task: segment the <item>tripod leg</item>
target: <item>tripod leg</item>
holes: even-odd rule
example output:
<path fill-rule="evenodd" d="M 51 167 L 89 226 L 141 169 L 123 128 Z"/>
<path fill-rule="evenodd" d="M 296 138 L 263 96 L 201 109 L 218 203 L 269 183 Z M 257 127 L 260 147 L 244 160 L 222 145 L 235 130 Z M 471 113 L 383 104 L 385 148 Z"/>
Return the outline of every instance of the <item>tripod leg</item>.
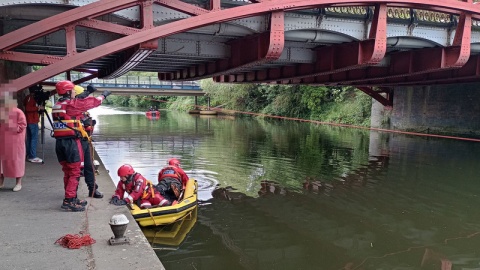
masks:
<path fill-rule="evenodd" d="M 41 135 L 42 153 L 42 164 L 44 164 L 45 156 L 44 150 L 45 138 L 45 122 L 44 117 L 46 113 L 46 115 L 51 127 L 51 131 L 53 132 L 53 123 L 47 111 L 43 110 L 41 116 Z"/>
<path fill-rule="evenodd" d="M 45 160 L 44 146 L 45 140 L 44 136 L 45 130 L 44 132 L 45 127 L 44 124 L 44 116 L 45 112 L 42 112 L 41 119 L 41 134 L 42 156 L 42 164 L 46 163 L 45 162 L 44 160 Z"/>

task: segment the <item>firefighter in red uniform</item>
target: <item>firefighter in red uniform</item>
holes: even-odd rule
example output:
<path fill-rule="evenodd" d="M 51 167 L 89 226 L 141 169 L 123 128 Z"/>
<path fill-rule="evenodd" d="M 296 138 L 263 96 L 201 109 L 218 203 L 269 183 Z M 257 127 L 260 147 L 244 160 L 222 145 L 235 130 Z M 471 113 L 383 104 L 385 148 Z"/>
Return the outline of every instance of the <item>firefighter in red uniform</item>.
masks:
<path fill-rule="evenodd" d="M 181 165 L 179 160 L 175 158 L 168 159 L 168 166 L 164 168 L 159 172 L 158 177 L 158 183 L 156 188 L 164 198 L 168 200 L 168 205 L 174 204 L 180 200 L 184 189 L 189 178 L 185 172 L 181 169 Z"/>
<path fill-rule="evenodd" d="M 156 190 L 151 182 L 143 177 L 140 173 L 136 173 L 131 165 L 125 164 L 118 169 L 118 175 L 120 179 L 115 192 L 110 202 L 115 205 L 124 205 L 128 204 L 139 203 L 140 208 L 150 208 L 153 206 L 164 206 L 168 201 L 161 196 L 159 192 Z M 127 192 L 128 196 L 124 199 L 124 193 Z"/>
<path fill-rule="evenodd" d="M 99 106 L 107 96 L 112 93 L 109 91 L 104 91 L 99 97 L 87 97 L 83 99 L 72 99 L 73 94 L 74 84 L 70 81 L 65 80 L 57 83 L 56 88 L 57 94 L 61 97 L 52 108 L 52 116 L 54 124 L 54 136 L 56 139 L 56 144 L 55 149 L 59 163 L 62 165 L 62 170 L 64 173 L 64 182 L 65 196 L 61 208 L 70 211 L 84 211 L 87 201 L 77 199 L 77 190 L 79 182 L 81 163 L 84 157 L 80 140 L 85 139 L 88 137 L 80 121 L 83 112 Z"/>

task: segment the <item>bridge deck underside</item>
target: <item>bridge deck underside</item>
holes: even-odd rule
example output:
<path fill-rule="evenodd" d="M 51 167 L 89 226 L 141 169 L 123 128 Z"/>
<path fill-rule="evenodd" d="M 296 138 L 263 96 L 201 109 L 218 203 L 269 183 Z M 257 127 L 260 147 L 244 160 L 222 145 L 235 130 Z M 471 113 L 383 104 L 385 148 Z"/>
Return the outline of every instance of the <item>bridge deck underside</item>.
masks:
<path fill-rule="evenodd" d="M 385 105 L 389 103 L 389 88 L 398 85 L 425 85 L 477 81 L 480 76 L 479 59 L 477 55 L 480 50 L 480 8 L 471 1 L 449 0 L 434 2 L 427 0 L 401 0 L 381 1 L 365 0 L 349 1 L 306 0 L 246 1 L 208 0 L 135 1 L 131 0 L 69 1 L 68 5 L 54 0 L 42 4 L 27 0 L 22 5 L 0 2 L 1 33 L 0 40 L 0 60 L 25 63 L 43 67 L 36 71 L 0 86 L 1 91 L 18 91 L 64 72 L 76 70 L 86 75 L 74 83 L 81 83 L 94 78 L 116 78 L 130 71 L 145 71 L 156 72 L 160 80 L 188 81 L 211 78 L 218 82 L 332 85 L 354 85 L 378 100 L 386 96 Z"/>

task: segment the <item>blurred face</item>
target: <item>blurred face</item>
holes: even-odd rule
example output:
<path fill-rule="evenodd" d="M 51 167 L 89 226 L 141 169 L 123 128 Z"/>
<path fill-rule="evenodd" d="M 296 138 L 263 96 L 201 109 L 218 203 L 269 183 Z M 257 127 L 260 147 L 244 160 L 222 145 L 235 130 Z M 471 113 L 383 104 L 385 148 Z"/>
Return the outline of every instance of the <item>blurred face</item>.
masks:
<path fill-rule="evenodd" d="M 67 91 L 68 96 L 72 99 L 75 98 L 75 91 L 71 90 L 69 91 Z"/>
<path fill-rule="evenodd" d="M 11 93 L 2 93 L 0 96 L 0 120 L 3 122 L 7 121 L 9 113 L 12 108 L 16 107 L 17 103 L 15 99 L 13 98 L 13 94 Z"/>
<path fill-rule="evenodd" d="M 120 179 L 121 181 L 126 182 L 127 178 L 126 176 L 121 176 Z"/>
<path fill-rule="evenodd" d="M 5 109 L 10 109 L 16 106 L 16 101 L 14 98 L 12 93 L 4 93 L 0 98 L 0 108 Z"/>

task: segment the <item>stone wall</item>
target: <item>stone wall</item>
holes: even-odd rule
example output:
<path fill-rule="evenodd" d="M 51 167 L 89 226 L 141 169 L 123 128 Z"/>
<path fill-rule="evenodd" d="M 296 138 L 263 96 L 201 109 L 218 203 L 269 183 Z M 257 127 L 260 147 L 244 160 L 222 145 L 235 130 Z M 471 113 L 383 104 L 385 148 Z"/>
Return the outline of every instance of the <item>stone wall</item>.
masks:
<path fill-rule="evenodd" d="M 379 102 L 374 99 L 372 99 L 371 116 L 371 127 L 374 128 L 384 128 L 386 129 L 390 128 L 390 118 L 392 111 L 392 107 L 387 107 L 383 105 Z"/>
<path fill-rule="evenodd" d="M 404 87 L 396 87 L 394 91 L 393 108 L 390 119 L 390 128 L 398 130 L 411 131 L 426 133 L 445 134 L 472 136 L 476 136 L 480 135 L 480 83 L 472 83 L 470 84 L 463 84 L 428 86 Z"/>

